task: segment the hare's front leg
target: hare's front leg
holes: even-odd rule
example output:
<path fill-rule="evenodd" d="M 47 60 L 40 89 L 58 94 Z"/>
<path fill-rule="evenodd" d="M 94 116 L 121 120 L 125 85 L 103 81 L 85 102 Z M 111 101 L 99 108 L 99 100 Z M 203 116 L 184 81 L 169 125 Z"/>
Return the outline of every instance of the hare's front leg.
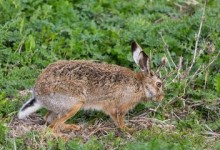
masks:
<path fill-rule="evenodd" d="M 52 127 L 53 132 L 56 134 L 58 134 L 61 129 L 61 131 L 74 130 L 79 130 L 80 128 L 80 126 L 73 124 L 65 124 L 65 122 L 77 113 L 80 109 L 84 103 L 85 102 L 77 102 L 69 111 L 59 118 L 55 119 L 49 126 L 51 129 Z"/>
<path fill-rule="evenodd" d="M 131 133 L 135 131 L 133 130 L 135 129 L 127 127 L 124 122 L 124 120 L 125 114 L 119 113 L 118 112 L 110 114 L 110 116 L 114 122 L 115 124 L 120 130 L 125 131 L 131 132 Z"/>
<path fill-rule="evenodd" d="M 49 110 L 44 117 L 44 119 L 47 125 L 51 124 L 51 123 L 60 115 L 54 112 Z"/>

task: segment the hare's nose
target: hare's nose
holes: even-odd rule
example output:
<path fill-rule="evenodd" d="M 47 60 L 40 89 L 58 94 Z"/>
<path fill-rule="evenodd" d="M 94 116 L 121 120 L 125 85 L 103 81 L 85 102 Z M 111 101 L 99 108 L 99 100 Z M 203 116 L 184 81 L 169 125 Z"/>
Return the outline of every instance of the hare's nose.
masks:
<path fill-rule="evenodd" d="M 164 99 L 164 95 L 160 95 L 156 97 L 155 100 L 158 101 L 158 102 L 163 100 Z"/>

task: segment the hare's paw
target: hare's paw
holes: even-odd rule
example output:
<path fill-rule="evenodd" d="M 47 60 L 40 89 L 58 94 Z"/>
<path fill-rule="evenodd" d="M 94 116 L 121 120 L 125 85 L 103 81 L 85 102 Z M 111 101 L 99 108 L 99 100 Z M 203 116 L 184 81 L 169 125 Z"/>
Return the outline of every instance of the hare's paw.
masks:
<path fill-rule="evenodd" d="M 121 131 L 130 133 L 131 134 L 135 132 L 137 130 L 134 128 L 130 128 L 126 126 L 122 127 L 124 128 L 120 128 Z"/>
<path fill-rule="evenodd" d="M 54 133 L 53 136 L 58 139 L 59 138 L 66 142 L 67 141 L 71 138 L 66 134 L 60 133 Z"/>
<path fill-rule="evenodd" d="M 81 126 L 73 124 L 63 124 L 61 128 L 61 131 L 65 133 L 68 132 L 70 132 L 74 130 L 75 131 L 77 131 L 81 129 Z"/>

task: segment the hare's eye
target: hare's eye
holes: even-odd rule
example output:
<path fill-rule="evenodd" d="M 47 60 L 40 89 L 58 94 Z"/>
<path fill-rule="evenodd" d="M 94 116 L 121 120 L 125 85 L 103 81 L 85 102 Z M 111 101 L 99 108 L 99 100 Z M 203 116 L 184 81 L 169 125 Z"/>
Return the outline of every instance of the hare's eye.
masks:
<path fill-rule="evenodd" d="M 156 86 L 160 88 L 162 85 L 162 83 L 160 82 L 156 82 Z"/>

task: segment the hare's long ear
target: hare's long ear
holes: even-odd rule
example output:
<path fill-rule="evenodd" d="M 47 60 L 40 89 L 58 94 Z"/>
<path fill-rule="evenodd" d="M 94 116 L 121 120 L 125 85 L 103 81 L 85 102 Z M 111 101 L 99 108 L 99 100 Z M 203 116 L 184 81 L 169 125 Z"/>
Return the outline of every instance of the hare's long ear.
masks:
<path fill-rule="evenodd" d="M 132 42 L 131 47 L 133 58 L 136 64 L 140 66 L 141 70 L 146 72 L 150 73 L 150 67 L 149 58 L 144 52 L 140 46 L 135 42 Z"/>

